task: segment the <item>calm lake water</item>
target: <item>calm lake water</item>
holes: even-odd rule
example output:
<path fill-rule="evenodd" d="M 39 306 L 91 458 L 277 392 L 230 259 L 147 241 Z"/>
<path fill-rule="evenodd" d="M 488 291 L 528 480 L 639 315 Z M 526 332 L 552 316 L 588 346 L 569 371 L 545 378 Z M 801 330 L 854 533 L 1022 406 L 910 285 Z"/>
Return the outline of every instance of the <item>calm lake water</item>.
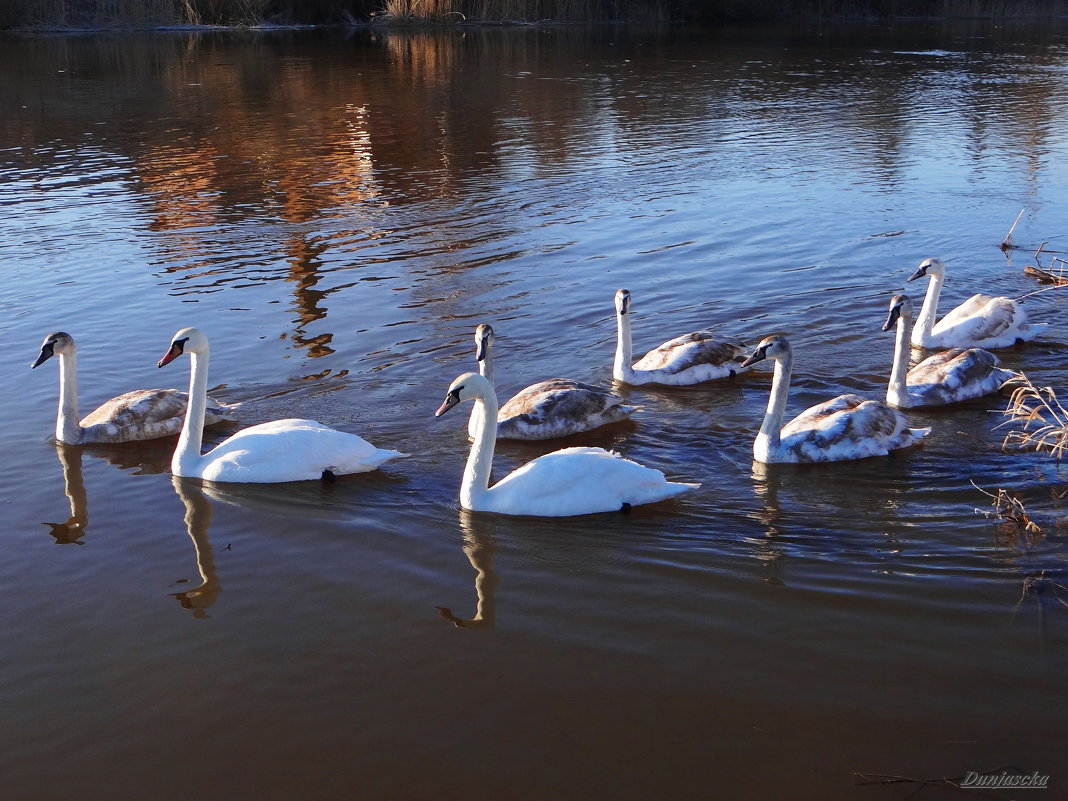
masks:
<path fill-rule="evenodd" d="M 473 327 L 493 323 L 501 394 L 556 375 L 610 385 L 616 288 L 632 290 L 636 353 L 689 330 L 712 327 L 753 344 L 768 333 L 788 333 L 797 352 L 790 412 L 844 391 L 883 394 L 894 340 L 880 331 L 892 293 L 925 289 L 904 281 L 925 256 L 948 260 L 943 309 L 979 290 L 1019 297 L 1039 288 L 1023 271 L 1028 252 L 1005 255 L 996 247 L 1022 208 L 1016 242 L 1063 249 L 1068 208 L 1068 23 L 715 32 L 561 28 L 450 31 L 101 34 L 4 38 L 0 52 L 0 298 L 2 586 L 7 602 L 0 629 L 0 797 L 17 801 L 172 799 L 902 799 L 916 784 L 858 786 L 864 773 L 936 779 L 1007 767 L 1050 775 L 1049 798 L 1064 797 L 1068 590 L 1025 591 L 1037 573 L 1066 585 L 1065 475 L 1049 457 L 1002 452 L 1001 396 L 910 417 L 934 431 L 922 447 L 893 457 L 811 467 L 754 465 L 751 450 L 771 385 L 768 369 L 697 389 L 619 389 L 641 409 L 632 422 L 567 442 L 603 445 L 702 488 L 677 502 L 622 515 L 546 520 L 464 514 L 456 499 L 467 448 L 466 410 L 433 419 L 450 380 L 473 367 Z M 377 472 L 321 484 L 203 486 L 170 477 L 171 440 L 112 447 L 56 447 L 57 363 L 29 369 L 47 332 L 66 329 L 80 344 L 81 413 L 130 388 L 186 385 L 188 360 L 155 369 L 175 330 L 193 324 L 211 336 L 213 396 L 242 404 L 242 424 L 305 415 L 412 455 Z M 1003 352 L 1004 364 L 1067 392 L 1065 294 L 1049 291 L 1026 300 L 1031 318 L 1052 323 L 1041 340 Z M 971 483 L 1016 491 L 1045 533 L 1014 537 L 980 514 L 991 503 Z M 558 446 L 550 442 L 498 446 L 497 475 Z M 951 790 L 928 786 L 921 798 L 951 797 Z M 455 627 L 435 607 L 473 621 Z"/>

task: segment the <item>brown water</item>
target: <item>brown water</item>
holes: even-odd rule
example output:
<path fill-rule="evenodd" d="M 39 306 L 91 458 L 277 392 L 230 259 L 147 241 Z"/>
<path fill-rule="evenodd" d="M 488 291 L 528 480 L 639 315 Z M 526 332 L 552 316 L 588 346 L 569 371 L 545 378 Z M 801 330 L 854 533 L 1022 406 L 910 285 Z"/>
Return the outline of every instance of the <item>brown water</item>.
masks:
<path fill-rule="evenodd" d="M 641 410 L 633 423 L 581 438 L 703 486 L 673 505 L 577 519 L 521 519 L 461 513 L 455 501 L 468 442 L 462 413 L 432 418 L 451 379 L 473 367 L 473 326 L 494 324 L 502 394 L 556 374 L 607 385 L 615 337 L 612 293 L 624 285 L 634 293 L 635 351 L 710 325 L 749 341 L 786 331 L 798 353 L 790 411 L 847 390 L 879 396 L 889 369 L 893 337 L 879 331 L 889 299 L 924 256 L 951 258 L 943 308 L 979 289 L 1020 297 L 1037 287 L 996 246 L 1022 207 L 1018 243 L 1062 245 L 1068 202 L 1068 26 L 1042 23 L 710 33 L 567 28 L 377 33 L 296 32 L 7 37 L 0 48 L 0 311 L 3 429 L 0 702 L 0 799 L 520 799 L 903 798 L 916 784 L 859 786 L 859 773 L 931 778 L 1009 767 L 1051 775 L 1043 798 L 1064 797 L 1068 590 L 1024 583 L 1039 572 L 1065 585 L 1064 473 L 1047 457 L 1001 451 L 1000 397 L 911 417 L 934 431 L 922 448 L 890 458 L 812 467 L 753 465 L 750 448 L 768 396 L 768 371 L 702 389 L 621 389 Z M 54 446 L 56 364 L 27 369 L 48 331 L 66 329 L 79 340 L 82 412 L 131 387 L 184 385 L 188 362 L 155 369 L 174 331 L 189 324 L 211 336 L 213 396 L 242 403 L 241 423 L 305 415 L 413 455 L 380 471 L 327 484 L 203 487 L 169 477 L 170 441 L 105 448 Z M 1002 354 L 1040 383 L 1065 388 L 1064 296 L 1052 291 L 1027 299 L 1031 317 L 1052 323 L 1042 340 Z M 1012 537 L 975 511 L 990 504 L 970 483 L 1018 491 L 1045 534 Z M 500 444 L 497 475 L 560 444 Z M 949 797 L 951 790 L 928 785 L 919 798 Z"/>

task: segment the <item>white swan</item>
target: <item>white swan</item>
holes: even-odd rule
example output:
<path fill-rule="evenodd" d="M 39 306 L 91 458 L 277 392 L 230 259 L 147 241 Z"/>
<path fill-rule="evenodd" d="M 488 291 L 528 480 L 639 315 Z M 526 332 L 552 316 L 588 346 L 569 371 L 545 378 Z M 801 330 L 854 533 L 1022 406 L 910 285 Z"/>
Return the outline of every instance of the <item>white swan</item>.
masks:
<path fill-rule="evenodd" d="M 632 339 L 630 317 L 631 292 L 621 288 L 614 294 L 617 317 L 617 345 L 613 368 L 613 377 L 618 381 L 632 385 L 655 384 L 682 386 L 733 376 L 744 370 L 743 363 L 746 354 L 743 343 L 735 339 L 719 337 L 707 331 L 692 332 L 668 341 L 646 354 L 642 359 L 632 364 Z"/>
<path fill-rule="evenodd" d="M 156 439 L 178 434 L 182 427 L 187 407 L 187 394 L 176 389 L 148 389 L 131 391 L 107 401 L 79 422 L 77 390 L 77 349 L 73 338 L 66 332 L 53 332 L 44 339 L 39 356 L 31 365 L 31 369 L 38 367 L 54 355 L 58 355 L 60 368 L 60 393 L 55 435 L 57 441 L 68 444 L 113 443 Z M 231 408 L 208 397 L 204 423 L 210 425 L 230 418 Z"/>
<path fill-rule="evenodd" d="M 562 437 L 590 430 L 626 419 L 636 411 L 636 407 L 626 405 L 621 397 L 605 389 L 569 379 L 555 378 L 528 386 L 510 399 L 497 412 L 497 435 L 499 439 L 540 440 Z M 476 355 L 480 374 L 493 384 L 493 362 L 492 351 L 494 332 L 489 324 L 480 324 L 475 331 Z M 469 436 L 475 437 L 481 409 L 477 406 L 469 421 Z"/>
<path fill-rule="evenodd" d="M 956 348 L 936 353 L 908 370 L 910 336 L 913 325 L 911 300 L 905 295 L 894 295 L 891 299 L 888 317 L 882 328 L 884 332 L 897 325 L 895 355 L 886 397 L 889 404 L 900 408 L 945 405 L 983 396 L 997 391 L 1006 381 L 1016 376 L 1013 372 L 999 367 L 999 361 L 994 354 L 979 348 Z"/>
<path fill-rule="evenodd" d="M 786 338 L 777 335 L 763 339 L 745 362 L 747 366 L 768 358 L 776 360 L 770 398 L 766 414 L 754 443 L 754 456 L 757 461 L 766 463 L 783 462 L 800 463 L 851 460 L 886 454 L 893 450 L 910 446 L 928 434 L 931 429 L 911 429 L 903 414 L 878 401 L 865 399 L 853 394 L 845 394 L 811 407 L 783 426 L 782 422 L 789 390 L 793 359 L 792 350 Z"/>
<path fill-rule="evenodd" d="M 604 449 L 584 447 L 567 448 L 544 455 L 524 465 L 490 487 L 489 481 L 496 438 L 496 427 L 484 423 L 497 417 L 497 400 L 492 384 L 485 378 L 474 373 L 466 373 L 452 382 L 445 399 L 434 415 L 439 417 L 461 401 L 474 399 L 476 409 L 483 406 L 483 416 L 470 451 L 460 490 L 460 505 L 465 509 L 514 515 L 553 517 L 626 510 L 631 506 L 663 500 L 695 488 L 698 484 L 670 483 L 660 471 L 645 467 Z"/>
<path fill-rule="evenodd" d="M 912 345 L 928 349 L 960 347 L 1002 348 L 1011 346 L 1018 342 L 1032 339 L 1046 328 L 1046 324 L 1029 324 L 1025 310 L 1018 302 L 1007 297 L 995 297 L 979 294 L 974 295 L 952 310 L 936 323 L 937 310 L 940 294 L 945 278 L 945 266 L 939 258 L 927 258 L 907 280 L 912 281 L 926 276 L 930 278 L 928 289 L 912 334 Z"/>
<path fill-rule="evenodd" d="M 171 464 L 173 475 L 185 477 L 196 477 L 216 482 L 268 483 L 316 479 L 327 476 L 363 472 L 376 468 L 389 459 L 405 455 L 395 451 L 379 449 L 358 436 L 332 429 L 312 420 L 286 419 L 255 425 L 238 432 L 201 456 L 202 426 L 205 408 L 209 350 L 207 337 L 196 328 L 185 328 L 176 333 L 167 352 L 157 365 L 162 367 L 186 352 L 191 359 L 190 401 L 183 428 Z"/>

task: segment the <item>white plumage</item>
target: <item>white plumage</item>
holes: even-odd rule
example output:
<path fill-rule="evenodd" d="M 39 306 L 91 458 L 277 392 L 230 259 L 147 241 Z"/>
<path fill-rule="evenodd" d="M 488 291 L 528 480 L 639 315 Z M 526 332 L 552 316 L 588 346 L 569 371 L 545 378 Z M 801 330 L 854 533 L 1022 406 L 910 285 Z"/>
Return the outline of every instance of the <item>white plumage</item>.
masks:
<path fill-rule="evenodd" d="M 172 472 L 177 476 L 196 477 L 216 482 L 268 483 L 318 479 L 329 473 L 337 475 L 362 472 L 374 469 L 390 459 L 406 455 L 392 450 L 378 449 L 357 435 L 337 431 L 312 420 L 285 419 L 252 426 L 238 432 L 204 455 L 200 454 L 209 351 L 207 336 L 195 328 L 185 328 L 175 334 L 168 352 L 159 363 L 160 368 L 185 352 L 191 356 L 190 404 L 179 441 L 172 460 Z"/>
<path fill-rule="evenodd" d="M 36 368 L 54 355 L 58 356 L 60 368 L 60 394 L 55 434 L 57 441 L 68 444 L 118 443 L 156 439 L 178 434 L 182 428 L 187 408 L 187 394 L 176 389 L 145 389 L 128 392 L 109 400 L 78 421 L 77 348 L 72 336 L 64 332 L 52 332 L 43 341 L 40 354 L 30 368 Z M 205 418 L 202 424 L 210 425 L 230 418 L 232 408 L 206 397 Z"/>
<path fill-rule="evenodd" d="M 515 515 L 551 517 L 578 515 L 622 510 L 631 506 L 664 500 L 695 488 L 698 484 L 668 482 L 663 473 L 623 458 L 619 454 L 598 448 L 567 448 L 539 457 L 518 469 L 490 488 L 489 481 L 496 438 L 496 427 L 484 423 L 497 417 L 497 399 L 492 385 L 486 378 L 468 372 L 454 380 L 435 416 L 440 416 L 463 400 L 474 400 L 476 409 L 482 406 L 482 414 L 465 469 L 460 492 L 460 504 L 465 509 Z"/>
<path fill-rule="evenodd" d="M 978 348 L 956 348 L 933 354 L 908 370 L 910 336 L 913 326 L 913 311 L 910 299 L 904 295 L 896 295 L 891 299 L 888 318 L 883 326 L 884 331 L 897 326 L 895 355 L 887 392 L 887 402 L 895 407 L 904 408 L 945 405 L 983 396 L 995 392 L 1008 380 L 1015 376 L 1014 372 L 999 367 L 997 357 L 988 351 Z"/>
<path fill-rule="evenodd" d="M 613 368 L 613 377 L 617 380 L 631 385 L 658 384 L 679 386 L 690 385 L 733 376 L 745 369 L 742 364 L 745 357 L 744 345 L 736 339 L 720 337 L 708 331 L 692 332 L 665 342 L 632 364 L 631 293 L 624 288 L 615 293 L 615 304 L 617 316 L 617 345 Z"/>
<path fill-rule="evenodd" d="M 1033 324 L 1028 322 L 1026 313 L 1020 303 L 1007 297 L 995 297 L 979 294 L 973 295 L 936 322 L 938 302 L 945 277 L 945 265 L 938 258 L 928 258 L 921 263 L 909 281 L 930 277 L 927 292 L 912 334 L 912 345 L 924 348 L 1004 348 L 1034 338 L 1046 328 L 1046 324 Z"/>
<path fill-rule="evenodd" d="M 512 397 L 499 409 L 497 417 L 497 435 L 499 439 L 540 440 L 563 437 L 591 430 L 629 418 L 637 408 L 625 404 L 621 397 L 605 389 L 570 379 L 555 378 L 528 386 Z M 493 356 L 494 331 L 489 324 L 480 324 L 475 331 L 476 355 L 480 374 L 492 383 L 494 379 Z M 479 417 L 477 410 L 469 420 L 469 435 L 474 438 Z"/>
<path fill-rule="evenodd" d="M 904 415 L 879 401 L 865 399 L 854 394 L 844 394 L 806 409 L 787 424 L 782 424 L 791 379 L 793 356 L 789 342 L 782 336 L 772 336 L 761 341 L 745 363 L 749 365 L 768 358 L 775 359 L 775 367 L 767 412 L 754 443 L 754 457 L 758 462 L 770 463 L 781 462 L 798 463 L 852 460 L 887 454 L 893 450 L 910 446 L 928 434 L 930 429 L 910 429 Z"/>

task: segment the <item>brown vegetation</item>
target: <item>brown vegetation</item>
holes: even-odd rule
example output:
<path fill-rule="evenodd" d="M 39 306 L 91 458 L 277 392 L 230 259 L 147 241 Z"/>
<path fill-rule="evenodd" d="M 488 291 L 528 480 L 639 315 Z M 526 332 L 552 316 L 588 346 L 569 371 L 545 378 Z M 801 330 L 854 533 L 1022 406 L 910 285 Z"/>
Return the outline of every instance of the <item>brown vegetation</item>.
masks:
<path fill-rule="evenodd" d="M 1068 12 L 1068 0 L 1041 2 L 1037 0 L 793 0 L 784 3 L 773 0 L 5 0 L 0 6 L 0 28 L 44 26 L 78 27 L 198 25 L 257 25 L 267 23 L 352 23 L 364 20 L 386 23 L 444 24 L 461 22 L 618 21 L 720 21 L 724 20 L 780 22 L 806 17 L 860 18 L 919 17 L 1013 17 L 1046 16 Z"/>

